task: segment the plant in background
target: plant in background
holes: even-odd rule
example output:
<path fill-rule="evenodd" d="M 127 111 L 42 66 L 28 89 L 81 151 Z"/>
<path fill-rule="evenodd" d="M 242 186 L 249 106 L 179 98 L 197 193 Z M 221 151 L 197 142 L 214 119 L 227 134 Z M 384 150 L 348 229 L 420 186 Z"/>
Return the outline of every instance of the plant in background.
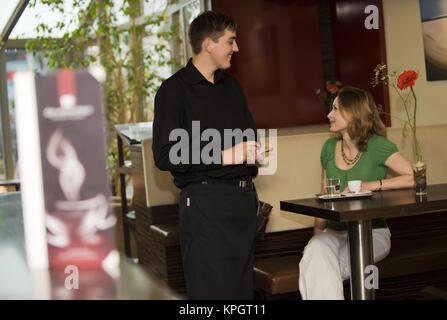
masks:
<path fill-rule="evenodd" d="M 326 114 L 327 114 L 331 111 L 334 100 L 342 86 L 341 82 L 337 80 L 333 81 L 327 81 L 325 87 L 323 91 L 321 89 L 317 89 L 316 93 L 320 98 L 324 100 L 326 108 Z"/>
<path fill-rule="evenodd" d="M 378 64 L 374 70 L 374 76 L 371 83 L 374 86 L 383 83 L 392 87 L 398 95 L 403 104 L 407 118 L 405 119 L 396 118 L 404 122 L 403 133 L 404 138 L 408 136 L 408 126 L 412 133 L 414 153 L 416 163 L 423 160 L 417 134 L 417 97 L 414 88 L 415 82 L 418 77 L 418 73 L 416 71 L 412 70 L 405 71 L 399 74 L 397 71 L 389 72 L 387 66 L 384 64 Z M 384 113 L 381 109 L 380 112 Z"/>
<path fill-rule="evenodd" d="M 50 69 L 71 68 L 84 68 L 94 64 L 102 64 L 106 73 L 106 80 L 103 85 L 105 110 L 108 123 L 108 162 L 115 190 L 119 190 L 119 181 L 116 139 L 114 124 L 144 122 L 152 119 L 151 105 L 149 101 L 155 94 L 163 79 L 160 69 L 174 65 L 168 43 L 173 37 L 172 31 L 166 27 L 167 18 L 165 10 L 142 16 L 142 0 L 122 0 L 120 8 L 114 0 L 74 0 L 70 2 L 58 0 L 32 0 L 29 5 L 34 6 L 38 3 L 45 5 L 52 11 L 61 13 L 64 17 L 64 21 L 58 21 L 54 26 L 42 21 L 36 28 L 39 36 L 27 42 L 26 47 L 31 52 L 38 52 L 45 58 Z M 54 38 L 54 34 L 60 34 L 60 37 Z M 128 22 L 118 23 L 123 20 Z"/>

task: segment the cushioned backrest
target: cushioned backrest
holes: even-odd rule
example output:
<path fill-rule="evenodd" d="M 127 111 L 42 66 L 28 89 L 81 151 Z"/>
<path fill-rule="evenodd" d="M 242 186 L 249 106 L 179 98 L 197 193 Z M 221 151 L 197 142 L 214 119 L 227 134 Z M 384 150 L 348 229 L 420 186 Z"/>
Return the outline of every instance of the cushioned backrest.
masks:
<path fill-rule="evenodd" d="M 320 155 L 321 147 L 330 135 L 329 133 L 317 133 L 315 134 L 306 134 L 279 136 L 277 142 L 277 170 L 274 175 L 258 176 L 255 181 L 260 200 L 270 203 L 273 207 L 267 227 L 267 232 L 287 230 L 313 226 L 314 218 L 287 212 L 279 210 L 279 201 L 284 200 L 311 197 L 320 191 L 321 172 Z M 434 126 L 425 126 L 418 128 L 418 135 L 422 149 L 422 154 L 428 165 L 428 184 L 447 183 L 447 125 L 438 125 Z M 401 153 L 413 162 L 411 137 L 402 138 L 402 128 L 388 128 L 388 138 L 397 145 Z"/>
<path fill-rule="evenodd" d="M 321 172 L 320 155 L 321 147 L 330 136 L 329 132 L 308 134 L 284 135 L 277 138 L 276 154 L 277 158 L 277 169 L 274 175 L 257 176 L 255 180 L 260 200 L 267 202 L 273 206 L 269 222 L 267 226 L 267 232 L 295 229 L 312 226 L 314 221 L 312 217 L 285 212 L 279 210 L 279 201 L 299 198 L 312 197 L 320 191 Z M 428 165 L 428 184 L 447 183 L 447 125 L 436 125 L 434 126 L 425 126 L 418 128 L 418 134 L 424 158 Z M 142 140 L 143 152 L 143 160 L 145 164 L 144 176 L 146 188 L 147 206 L 174 204 L 178 203 L 179 191 L 173 184 L 171 173 L 158 170 L 155 166 L 152 151 L 152 139 Z M 402 128 L 388 128 L 388 138 L 396 144 L 402 153 L 412 162 L 412 139 L 402 137 Z"/>
<path fill-rule="evenodd" d="M 144 176 L 146 196 L 147 207 L 173 204 L 177 204 L 179 200 L 179 195 L 180 191 L 173 183 L 173 178 L 169 171 L 160 171 L 155 165 L 152 150 L 152 139 L 144 139 L 142 142 L 142 152 L 144 167 Z"/>

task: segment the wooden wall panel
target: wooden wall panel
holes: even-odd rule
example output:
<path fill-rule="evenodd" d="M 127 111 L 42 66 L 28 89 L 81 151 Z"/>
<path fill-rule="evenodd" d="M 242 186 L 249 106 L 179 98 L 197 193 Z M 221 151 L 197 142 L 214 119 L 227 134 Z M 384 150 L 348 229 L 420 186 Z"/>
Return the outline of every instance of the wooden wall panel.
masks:
<path fill-rule="evenodd" d="M 322 100 L 318 99 L 315 93 L 318 88 L 322 88 L 324 82 L 323 78 L 318 6 L 318 0 L 305 0 L 301 1 L 287 0 L 219 0 L 215 2 L 215 9 L 233 17 L 238 24 L 238 44 L 240 51 L 233 56 L 232 65 L 228 72 L 237 78 L 244 88 L 250 108 L 258 128 L 281 127 L 326 123 L 325 107 Z"/>
<path fill-rule="evenodd" d="M 386 63 L 385 31 L 384 29 L 382 0 L 337 0 L 331 1 L 333 26 L 332 28 L 334 44 L 335 62 L 336 75 L 341 82 L 345 85 L 351 85 L 365 89 L 371 92 L 375 99 L 376 103 L 382 105 L 386 113 L 390 112 L 388 87 L 381 85 L 373 88 L 370 83 L 373 75 L 373 70 L 376 65 L 380 63 Z M 365 20 L 370 14 L 365 12 L 365 8 L 369 5 L 373 5 L 377 7 L 379 11 L 379 29 L 367 29 L 365 26 Z M 382 118 L 387 126 L 392 125 L 389 116 L 383 116 Z"/>

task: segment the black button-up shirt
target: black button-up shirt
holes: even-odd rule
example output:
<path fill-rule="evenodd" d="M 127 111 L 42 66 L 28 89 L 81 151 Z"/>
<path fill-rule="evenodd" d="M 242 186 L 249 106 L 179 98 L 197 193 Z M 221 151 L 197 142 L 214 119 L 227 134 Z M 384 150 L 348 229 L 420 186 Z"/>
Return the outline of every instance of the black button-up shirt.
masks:
<path fill-rule="evenodd" d="M 240 85 L 236 80 L 221 70 L 216 70 L 214 74 L 214 84 L 210 82 L 199 72 L 190 59 L 186 66 L 162 83 L 155 97 L 155 104 L 153 128 L 153 143 L 152 147 L 156 166 L 162 170 L 169 170 L 174 177 L 174 184 L 180 188 L 190 183 L 206 180 L 207 178 L 220 179 L 235 179 L 255 176 L 258 171 L 257 166 L 244 164 L 223 166 L 220 152 L 236 144 L 235 140 L 224 139 L 224 129 L 239 129 L 243 131 L 250 128 L 255 131 L 255 125 L 247 105 L 246 98 Z M 206 164 L 201 157 L 193 161 L 192 152 L 200 152 L 210 141 L 197 141 L 201 138 L 192 136 L 192 129 L 193 121 L 200 121 L 200 133 L 209 128 L 216 129 L 220 134 L 220 149 L 217 163 Z M 169 141 L 170 132 L 179 128 L 186 130 L 190 138 L 188 163 L 173 164 L 170 160 L 169 155 L 170 150 L 180 139 L 176 141 Z M 193 149 L 194 144 L 200 146 L 200 150 Z M 252 139 L 244 138 L 244 141 Z"/>

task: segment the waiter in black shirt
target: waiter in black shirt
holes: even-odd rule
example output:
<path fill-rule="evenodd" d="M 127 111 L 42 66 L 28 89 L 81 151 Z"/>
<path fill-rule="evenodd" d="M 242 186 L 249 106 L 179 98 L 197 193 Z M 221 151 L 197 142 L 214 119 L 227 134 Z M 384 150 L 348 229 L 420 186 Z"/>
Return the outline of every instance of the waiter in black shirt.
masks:
<path fill-rule="evenodd" d="M 194 56 L 185 67 L 163 82 L 155 97 L 155 112 L 153 126 L 153 153 L 156 166 L 162 170 L 169 170 L 173 175 L 175 185 L 181 189 L 179 206 L 180 224 L 180 240 L 187 293 L 188 299 L 253 299 L 253 277 L 254 243 L 256 224 L 256 199 L 251 178 L 259 172 L 254 162 L 263 155 L 256 141 L 255 125 L 239 82 L 221 70 L 229 68 L 232 54 L 239 51 L 236 41 L 236 24 L 233 19 L 217 12 L 205 11 L 190 24 L 189 37 Z M 179 139 L 179 130 L 187 135 L 187 139 Z M 229 132 L 233 132 L 233 137 L 228 139 Z M 178 155 L 183 152 L 180 162 Z"/>

